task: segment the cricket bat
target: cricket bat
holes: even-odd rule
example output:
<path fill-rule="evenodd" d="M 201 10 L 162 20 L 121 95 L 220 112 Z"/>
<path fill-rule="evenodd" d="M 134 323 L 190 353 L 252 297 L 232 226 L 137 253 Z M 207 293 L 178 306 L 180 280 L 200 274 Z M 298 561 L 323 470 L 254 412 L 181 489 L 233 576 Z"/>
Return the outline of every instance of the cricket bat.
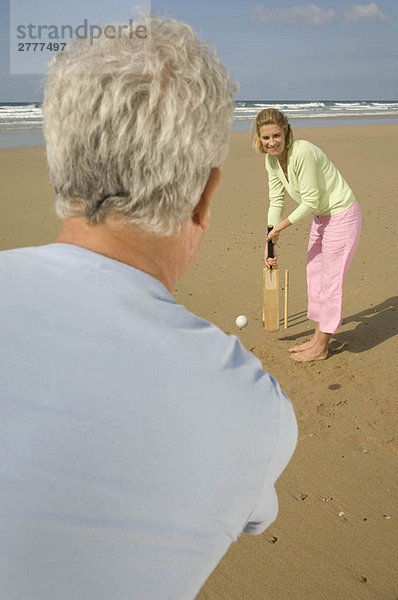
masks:
<path fill-rule="evenodd" d="M 265 267 L 263 270 L 263 322 L 265 330 L 270 332 L 279 331 L 279 269 Z M 274 256 L 274 245 L 272 241 L 268 241 L 268 256 L 273 259 Z M 268 232 L 272 231 L 272 227 L 268 227 Z"/>

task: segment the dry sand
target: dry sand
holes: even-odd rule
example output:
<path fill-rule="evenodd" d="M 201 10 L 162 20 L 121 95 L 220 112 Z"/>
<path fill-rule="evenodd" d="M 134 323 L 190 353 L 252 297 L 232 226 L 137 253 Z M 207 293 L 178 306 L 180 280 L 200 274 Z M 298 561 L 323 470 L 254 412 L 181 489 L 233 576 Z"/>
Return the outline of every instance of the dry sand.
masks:
<path fill-rule="evenodd" d="M 397 555 L 397 366 L 397 198 L 396 160 L 398 155 L 398 125 L 297 129 L 295 139 L 304 138 L 320 146 L 334 162 L 353 189 L 363 212 L 363 229 L 360 244 L 346 279 L 342 328 L 333 337 L 330 357 L 321 363 L 293 364 L 286 350 L 294 342 L 301 342 L 311 335 L 314 326 L 306 319 L 305 261 L 310 219 L 304 221 L 280 234 L 279 261 L 282 278 L 285 268 L 290 271 L 290 328 L 274 333 L 265 333 L 262 326 L 262 262 L 267 203 L 267 189 L 263 158 L 251 151 L 249 134 L 242 132 L 232 134 L 231 151 L 223 169 L 223 178 L 214 202 L 212 226 L 192 270 L 179 282 L 175 298 L 194 312 L 217 324 L 225 332 L 237 334 L 245 345 L 279 381 L 294 403 L 299 425 L 299 440 L 295 456 L 277 484 L 280 507 L 278 519 L 266 532 L 256 538 L 244 534 L 230 549 L 199 593 L 196 600 L 398 600 Z M 0 149 L 0 249 L 53 242 L 60 227 L 52 208 L 53 193 L 47 179 L 44 148 Z M 235 327 L 236 314 L 247 314 L 250 324 L 241 332 Z M 286 215 L 294 206 L 292 200 L 286 201 Z"/>

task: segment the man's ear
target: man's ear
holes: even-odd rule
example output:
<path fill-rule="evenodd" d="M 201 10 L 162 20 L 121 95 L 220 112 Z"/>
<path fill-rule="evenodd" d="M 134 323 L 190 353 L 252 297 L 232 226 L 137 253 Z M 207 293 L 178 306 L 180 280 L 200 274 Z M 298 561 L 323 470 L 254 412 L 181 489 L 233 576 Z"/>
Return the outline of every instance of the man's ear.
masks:
<path fill-rule="evenodd" d="M 199 201 L 192 214 L 192 218 L 195 224 L 200 226 L 204 230 L 208 229 L 210 223 L 211 201 L 221 178 L 221 173 L 220 169 L 215 167 L 216 168 L 212 168 L 207 182 L 203 192 Z"/>

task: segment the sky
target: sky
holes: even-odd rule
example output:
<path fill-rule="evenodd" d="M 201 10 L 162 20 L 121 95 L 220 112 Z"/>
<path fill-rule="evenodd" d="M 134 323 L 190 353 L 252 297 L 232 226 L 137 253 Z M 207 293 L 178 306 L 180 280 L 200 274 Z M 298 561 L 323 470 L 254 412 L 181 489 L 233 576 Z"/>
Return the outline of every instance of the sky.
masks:
<path fill-rule="evenodd" d="M 302 0 L 152 0 L 151 8 L 157 15 L 177 18 L 192 25 L 202 40 L 215 46 L 220 57 L 240 86 L 238 100 L 398 100 L 398 0 L 382 0 L 360 4 L 354 0 L 315 0 L 309 3 Z M 85 18 L 90 23 L 103 23 L 126 22 L 135 15 L 134 6 L 143 2 L 132 3 L 124 0 L 69 0 L 65 3 L 42 0 L 0 0 L 0 102 L 16 102 L 41 101 L 45 64 L 44 57 L 27 51 L 17 52 L 17 25 L 40 24 L 82 24 Z M 42 59 L 42 68 L 34 63 Z"/>

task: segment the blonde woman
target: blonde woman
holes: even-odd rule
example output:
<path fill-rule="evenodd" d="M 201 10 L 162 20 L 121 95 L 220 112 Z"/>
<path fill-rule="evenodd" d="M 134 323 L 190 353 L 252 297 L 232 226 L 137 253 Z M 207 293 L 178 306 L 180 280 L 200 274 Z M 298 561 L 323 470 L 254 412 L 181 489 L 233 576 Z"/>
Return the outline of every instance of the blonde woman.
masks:
<path fill-rule="evenodd" d="M 276 109 L 264 109 L 256 117 L 253 129 L 255 150 L 259 153 L 264 153 L 269 186 L 269 197 L 268 226 L 274 227 L 265 240 L 276 244 L 282 231 L 306 216 L 314 215 L 308 247 L 307 270 L 308 318 L 315 321 L 315 334 L 311 340 L 303 344 L 289 348 L 290 357 L 297 362 L 305 362 L 327 359 L 331 335 L 336 332 L 342 322 L 342 300 L 343 282 L 359 241 L 361 226 L 361 211 L 352 191 L 337 169 L 320 148 L 305 140 L 294 140 L 292 129 L 285 114 Z M 297 202 L 298 206 L 288 217 L 282 219 L 285 191 Z M 269 258 L 266 242 L 264 260 L 268 267 L 277 266 L 277 258 Z"/>

